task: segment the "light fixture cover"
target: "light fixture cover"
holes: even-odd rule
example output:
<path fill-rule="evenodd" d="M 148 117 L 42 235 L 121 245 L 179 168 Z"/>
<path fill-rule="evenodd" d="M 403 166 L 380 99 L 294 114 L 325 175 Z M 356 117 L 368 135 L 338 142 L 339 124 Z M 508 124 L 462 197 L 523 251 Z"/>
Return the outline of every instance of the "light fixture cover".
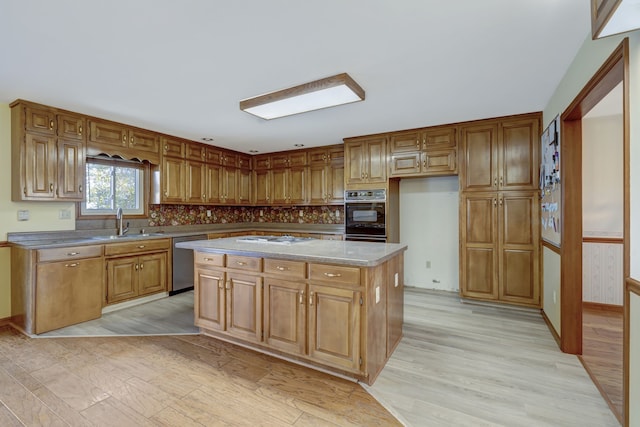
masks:
<path fill-rule="evenodd" d="M 267 120 L 330 107 L 365 100 L 365 92 L 346 72 L 337 75 L 251 98 L 240 101 L 240 109 L 248 113 Z"/>

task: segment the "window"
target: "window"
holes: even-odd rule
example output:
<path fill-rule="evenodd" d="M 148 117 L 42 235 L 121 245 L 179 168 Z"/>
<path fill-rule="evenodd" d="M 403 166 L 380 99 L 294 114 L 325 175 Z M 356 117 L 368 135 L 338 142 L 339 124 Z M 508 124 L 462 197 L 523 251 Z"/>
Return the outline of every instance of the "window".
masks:
<path fill-rule="evenodd" d="M 145 165 L 126 161 L 103 159 L 87 159 L 86 166 L 86 199 L 81 205 L 81 215 L 115 215 L 117 209 L 122 208 L 124 213 L 131 215 L 144 215 L 146 203 L 145 196 Z"/>

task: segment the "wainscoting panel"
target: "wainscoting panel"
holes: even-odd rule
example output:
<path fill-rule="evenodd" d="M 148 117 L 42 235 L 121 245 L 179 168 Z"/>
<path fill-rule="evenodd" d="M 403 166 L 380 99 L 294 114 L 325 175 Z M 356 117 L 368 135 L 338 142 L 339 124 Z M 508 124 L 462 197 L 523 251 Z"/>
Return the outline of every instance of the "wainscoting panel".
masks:
<path fill-rule="evenodd" d="M 583 242 L 583 301 L 603 304 L 623 306 L 624 294 L 623 261 L 623 245 L 615 243 L 603 243 Z"/>

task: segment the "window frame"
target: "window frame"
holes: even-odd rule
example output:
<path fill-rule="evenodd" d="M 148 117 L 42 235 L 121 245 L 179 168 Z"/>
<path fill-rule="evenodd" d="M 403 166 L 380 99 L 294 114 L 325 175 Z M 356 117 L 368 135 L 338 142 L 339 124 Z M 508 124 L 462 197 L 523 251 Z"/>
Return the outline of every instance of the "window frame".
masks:
<path fill-rule="evenodd" d="M 138 214 L 126 213 L 126 218 L 141 219 L 147 219 L 149 215 L 150 185 L 150 166 L 148 162 L 138 162 L 117 158 L 103 157 L 99 156 L 97 157 L 87 157 L 86 164 L 97 164 L 109 166 L 113 166 L 135 168 L 141 170 L 140 186 L 142 198 L 141 202 L 142 204 L 143 213 Z M 114 218 L 115 213 L 108 213 L 90 214 L 83 212 L 82 206 L 86 201 L 86 194 L 85 199 L 81 202 L 76 203 L 76 219 L 110 219 Z M 88 188 L 87 182 L 88 176 L 85 176 L 84 188 Z"/>

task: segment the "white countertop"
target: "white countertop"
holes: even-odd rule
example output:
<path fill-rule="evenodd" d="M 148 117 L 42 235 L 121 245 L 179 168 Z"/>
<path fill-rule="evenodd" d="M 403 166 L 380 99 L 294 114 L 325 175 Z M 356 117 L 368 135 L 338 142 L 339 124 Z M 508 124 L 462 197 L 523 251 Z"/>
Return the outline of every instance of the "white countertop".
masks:
<path fill-rule="evenodd" d="M 200 252 L 252 256 L 266 258 L 273 258 L 358 266 L 376 266 L 406 250 L 408 245 L 399 244 L 328 240 L 312 239 L 286 245 L 261 242 L 247 242 L 237 241 L 242 237 L 230 237 L 221 239 L 190 241 L 175 244 L 177 248 L 192 249 Z"/>

